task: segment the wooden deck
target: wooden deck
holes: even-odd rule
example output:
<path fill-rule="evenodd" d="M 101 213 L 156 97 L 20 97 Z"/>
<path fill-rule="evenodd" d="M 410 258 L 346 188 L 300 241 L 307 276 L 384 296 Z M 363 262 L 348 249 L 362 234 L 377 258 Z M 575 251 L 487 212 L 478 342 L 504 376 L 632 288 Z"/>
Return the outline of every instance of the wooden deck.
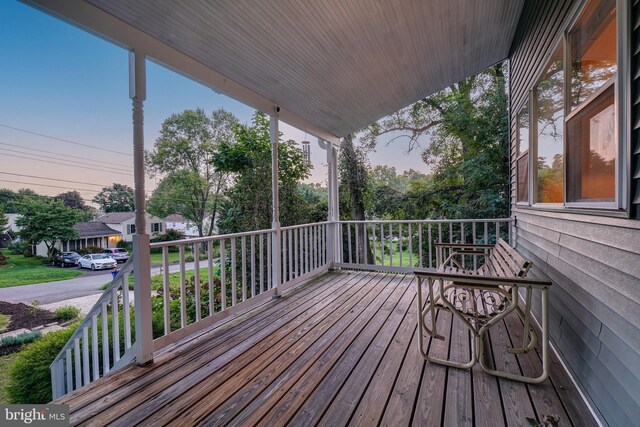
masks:
<path fill-rule="evenodd" d="M 327 274 L 220 327 L 212 328 L 169 347 L 156 356 L 154 364 L 143 367 L 132 366 L 106 377 L 56 402 L 70 404 L 72 424 L 103 425 L 247 425 L 316 425 L 463 426 L 528 426 L 527 417 L 538 418 L 548 414 L 559 415 L 561 426 L 589 426 L 595 424 L 573 385 L 554 357 L 550 379 L 539 385 L 527 385 L 493 377 L 476 368 L 466 371 L 426 363 L 417 349 L 414 277 L 404 275 L 358 272 L 343 272 Z M 540 360 L 536 352 L 516 357 L 500 349 L 521 338 L 522 322 L 515 316 L 491 330 L 489 355 L 497 367 L 518 373 L 530 374 L 540 369 Z M 460 360 L 470 357 L 470 337 L 450 314 L 444 313 L 437 318 L 442 330 L 449 331 L 449 340 L 431 340 L 430 353 L 445 356 L 449 353 Z"/>

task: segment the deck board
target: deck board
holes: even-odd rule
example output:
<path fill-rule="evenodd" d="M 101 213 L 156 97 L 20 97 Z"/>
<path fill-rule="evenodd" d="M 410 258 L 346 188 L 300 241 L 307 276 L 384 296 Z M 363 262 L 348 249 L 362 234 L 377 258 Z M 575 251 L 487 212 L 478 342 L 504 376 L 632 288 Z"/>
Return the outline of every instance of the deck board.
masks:
<path fill-rule="evenodd" d="M 471 372 L 425 362 L 418 352 L 414 279 L 400 274 L 332 271 L 252 311 L 188 337 L 158 353 L 153 364 L 144 367 L 130 366 L 57 401 L 70 404 L 72 424 L 93 425 L 332 425 L 376 425 L 401 426 L 464 425 L 475 426 L 526 425 L 526 418 L 552 414 L 560 415 L 562 425 L 596 425 L 573 385 L 552 355 L 552 377 L 539 385 L 527 385 L 490 376 L 476 367 Z M 539 372 L 541 363 L 538 352 L 514 356 L 499 348 L 522 341 L 521 321 L 514 315 L 491 330 L 487 357 L 498 367 L 517 373 Z M 470 358 L 470 335 L 450 313 L 438 312 L 437 323 L 446 340 L 427 340 L 429 355 L 445 358 L 450 354 L 458 361 Z"/>

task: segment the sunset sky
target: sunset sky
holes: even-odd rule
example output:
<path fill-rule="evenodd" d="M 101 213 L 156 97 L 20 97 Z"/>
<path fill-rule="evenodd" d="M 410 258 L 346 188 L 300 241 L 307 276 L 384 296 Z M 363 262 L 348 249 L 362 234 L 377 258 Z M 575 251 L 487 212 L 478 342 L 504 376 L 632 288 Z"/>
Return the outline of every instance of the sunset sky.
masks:
<path fill-rule="evenodd" d="M 128 96 L 128 53 L 123 49 L 16 1 L 2 1 L 0 7 L 0 54 L 3 59 L 0 68 L 0 188 L 31 188 L 41 194 L 53 195 L 70 190 L 77 190 L 89 201 L 103 187 L 116 182 L 132 185 L 132 149 L 131 102 Z M 255 110 L 149 61 L 147 65 L 147 100 L 145 104 L 145 145 L 150 149 L 158 134 L 162 121 L 170 115 L 187 109 L 202 108 L 208 112 L 220 108 L 232 112 L 243 122 L 249 122 Z M 406 153 L 406 144 L 397 142 L 391 145 L 379 144 L 378 150 L 370 156 L 370 163 L 394 166 L 400 171 L 411 168 L 427 172 L 418 152 Z M 310 182 L 324 182 L 326 178 L 325 152 L 311 138 L 313 172 Z M 282 123 L 283 137 L 301 142 L 306 133 Z M 147 186 L 150 195 L 156 181 L 148 177 Z"/>

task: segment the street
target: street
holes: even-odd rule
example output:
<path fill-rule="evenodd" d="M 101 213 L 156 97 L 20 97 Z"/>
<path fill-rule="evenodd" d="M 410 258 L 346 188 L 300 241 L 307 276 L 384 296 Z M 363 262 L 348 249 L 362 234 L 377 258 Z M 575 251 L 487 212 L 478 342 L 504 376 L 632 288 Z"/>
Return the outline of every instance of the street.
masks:
<path fill-rule="evenodd" d="M 102 293 L 103 291 L 98 288 L 111 281 L 111 270 L 93 272 L 89 270 L 87 275 L 69 280 L 3 288 L 0 288 L 0 301 L 5 301 L 15 303 L 21 302 L 27 304 L 31 304 L 36 300 L 41 304 L 47 304 L 89 295 Z M 170 266 L 170 272 L 174 272 L 179 271 L 179 264 L 174 264 Z M 160 273 L 160 266 L 156 266 L 151 269 L 151 275 Z M 193 262 L 185 264 L 187 270 L 193 269 Z"/>

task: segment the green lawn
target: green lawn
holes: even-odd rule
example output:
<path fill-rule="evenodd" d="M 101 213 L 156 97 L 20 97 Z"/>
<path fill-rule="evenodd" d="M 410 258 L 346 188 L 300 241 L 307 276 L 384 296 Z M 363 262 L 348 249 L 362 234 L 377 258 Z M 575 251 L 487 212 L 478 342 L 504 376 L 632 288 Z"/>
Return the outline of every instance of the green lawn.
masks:
<path fill-rule="evenodd" d="M 7 265 L 0 267 L 0 288 L 64 280 L 74 278 L 85 274 L 77 269 L 69 268 L 52 267 L 43 265 L 40 258 L 32 257 L 25 257 L 21 255 L 8 255 L 9 259 Z"/>
<path fill-rule="evenodd" d="M 156 274 L 151 276 L 151 286 L 152 290 L 160 290 L 163 286 L 163 274 Z M 170 273 L 169 278 L 170 288 L 179 289 L 180 281 L 180 272 L 173 272 L 175 273 Z M 206 282 L 208 279 L 208 268 L 200 268 L 200 280 Z M 185 277 L 187 280 L 194 276 L 194 270 L 185 270 Z M 129 289 L 134 290 L 134 275 L 129 275 Z M 214 275 L 219 278 L 219 267 L 215 266 L 214 269 Z M 100 289 L 104 290 L 108 287 L 108 282 L 100 287 Z"/>
<path fill-rule="evenodd" d="M 162 253 L 154 253 L 150 254 L 151 264 L 151 265 L 155 265 L 162 264 Z M 177 263 L 179 260 L 179 253 L 175 252 L 170 252 L 168 255 L 170 264 Z M 190 252 L 186 252 L 185 255 L 186 256 L 190 254 Z"/>
<path fill-rule="evenodd" d="M 13 362 L 19 353 L 13 353 L 5 356 L 0 356 L 0 404 L 8 404 L 8 398 L 6 392 L 6 388 L 8 380 L 8 371 Z"/>
<path fill-rule="evenodd" d="M 0 314 L 0 333 L 4 332 L 6 329 L 8 325 L 10 319 L 10 315 Z"/>

